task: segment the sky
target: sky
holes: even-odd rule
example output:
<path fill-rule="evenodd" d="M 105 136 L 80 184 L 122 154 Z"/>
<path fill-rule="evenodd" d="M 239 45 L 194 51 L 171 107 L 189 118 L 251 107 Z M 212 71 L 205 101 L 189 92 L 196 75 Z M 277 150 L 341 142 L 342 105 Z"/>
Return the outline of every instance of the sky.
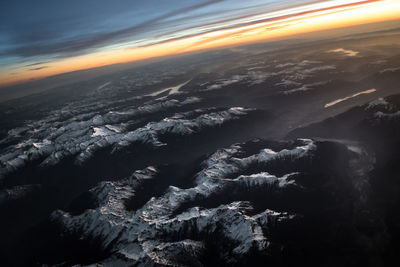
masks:
<path fill-rule="evenodd" d="M 65 72 L 180 53 L 289 36 L 300 33 L 380 21 L 400 19 L 400 0 L 328 0 L 324 1 L 306 0 L 132 0 L 71 0 L 65 1 L 43 0 L 38 1 L 26 0 L 1 0 L 0 5 L 0 87 L 23 82 Z"/>

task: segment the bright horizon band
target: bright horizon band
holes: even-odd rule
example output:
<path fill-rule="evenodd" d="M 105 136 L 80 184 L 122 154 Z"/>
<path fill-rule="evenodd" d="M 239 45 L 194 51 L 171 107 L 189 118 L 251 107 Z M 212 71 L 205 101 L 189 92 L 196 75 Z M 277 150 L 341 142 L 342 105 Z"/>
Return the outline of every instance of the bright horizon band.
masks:
<path fill-rule="evenodd" d="M 334 1 L 317 2 L 310 4 L 254 15 L 250 15 L 246 18 L 234 19 L 228 22 L 211 24 L 207 27 L 199 27 L 179 32 L 169 36 L 167 35 L 153 40 L 133 41 L 121 44 L 116 47 L 106 47 L 94 52 L 79 56 L 56 59 L 46 63 L 45 67 L 39 64 L 34 71 L 26 66 L 8 66 L 0 72 L 0 86 L 2 87 L 67 72 L 119 63 L 148 59 L 158 57 L 215 48 L 283 38 L 299 34 L 370 23 L 387 21 L 400 19 L 400 0 L 382 0 L 356 1 L 332 0 Z"/>

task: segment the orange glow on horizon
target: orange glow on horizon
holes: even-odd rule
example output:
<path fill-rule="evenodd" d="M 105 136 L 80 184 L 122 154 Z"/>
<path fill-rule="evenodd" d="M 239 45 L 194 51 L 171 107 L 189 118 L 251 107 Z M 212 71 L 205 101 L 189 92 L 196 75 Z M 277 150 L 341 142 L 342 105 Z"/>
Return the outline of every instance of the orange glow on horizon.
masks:
<path fill-rule="evenodd" d="M 400 0 L 373 0 L 341 5 L 333 7 L 300 12 L 266 19 L 234 28 L 221 29 L 206 33 L 189 36 L 142 47 L 127 48 L 118 50 L 98 52 L 59 60 L 46 64 L 46 68 L 30 71 L 25 68 L 0 73 L 0 86 L 6 86 L 31 80 L 68 72 L 114 64 L 135 61 L 164 56 L 209 49 L 243 44 L 267 40 L 279 39 L 300 34 L 345 27 L 400 19 Z"/>

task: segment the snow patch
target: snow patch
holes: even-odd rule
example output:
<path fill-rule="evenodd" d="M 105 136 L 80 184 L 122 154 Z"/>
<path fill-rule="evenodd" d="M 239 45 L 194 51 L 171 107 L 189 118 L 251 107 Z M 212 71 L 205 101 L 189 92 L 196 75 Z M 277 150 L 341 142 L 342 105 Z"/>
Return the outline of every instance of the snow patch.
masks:
<path fill-rule="evenodd" d="M 365 110 L 371 109 L 377 107 L 382 107 L 388 109 L 392 109 L 393 107 L 394 106 L 389 103 L 383 98 L 379 98 L 377 99 L 372 101 L 366 106 Z"/>

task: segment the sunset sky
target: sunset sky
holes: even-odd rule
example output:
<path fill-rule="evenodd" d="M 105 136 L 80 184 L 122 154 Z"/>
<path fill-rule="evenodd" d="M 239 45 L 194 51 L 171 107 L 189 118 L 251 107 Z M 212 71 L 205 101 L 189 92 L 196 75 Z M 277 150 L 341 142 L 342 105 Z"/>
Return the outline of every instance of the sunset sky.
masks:
<path fill-rule="evenodd" d="M 383 0 L 361 1 L 340 0 L 322 1 L 302 0 L 298 1 L 286 0 L 162 0 L 133 1 L 125 0 L 114 1 L 98 0 L 80 1 L 76 0 L 64 1 L 42 0 L 7 1 L 0 2 L 0 86 L 5 86 L 60 73 L 117 63 L 225 46 L 286 37 L 301 33 L 368 23 L 400 19 L 400 0 Z"/>

